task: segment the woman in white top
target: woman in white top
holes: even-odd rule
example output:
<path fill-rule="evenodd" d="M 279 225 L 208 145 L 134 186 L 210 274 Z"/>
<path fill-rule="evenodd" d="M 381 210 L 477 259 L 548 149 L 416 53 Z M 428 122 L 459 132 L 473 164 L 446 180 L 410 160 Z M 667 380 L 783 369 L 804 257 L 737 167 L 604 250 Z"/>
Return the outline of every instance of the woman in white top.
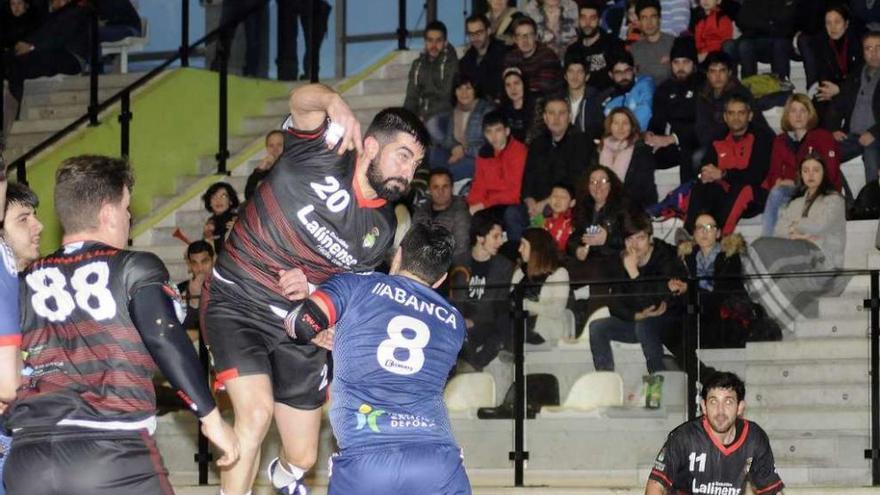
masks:
<path fill-rule="evenodd" d="M 530 344 L 541 344 L 547 341 L 553 342 L 564 336 L 565 325 L 567 324 L 566 309 L 570 289 L 568 271 L 563 267 L 553 238 L 549 232 L 541 228 L 530 228 L 524 231 L 520 242 L 519 251 L 522 262 L 513 274 L 512 283 L 514 290 L 522 290 L 524 294 L 524 308 L 530 315 L 526 341 Z"/>

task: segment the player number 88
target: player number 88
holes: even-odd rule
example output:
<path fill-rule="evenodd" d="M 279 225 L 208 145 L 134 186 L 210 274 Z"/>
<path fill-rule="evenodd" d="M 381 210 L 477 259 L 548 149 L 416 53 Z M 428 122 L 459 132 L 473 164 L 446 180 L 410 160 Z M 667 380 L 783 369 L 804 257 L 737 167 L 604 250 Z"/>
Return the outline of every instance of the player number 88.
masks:
<path fill-rule="evenodd" d="M 74 293 L 73 297 L 66 289 L 67 282 L 61 271 L 54 266 L 37 270 L 26 277 L 26 282 L 34 293 L 31 298 L 32 307 L 37 314 L 54 322 L 64 321 L 74 310 L 77 305 L 97 321 L 113 318 L 117 311 L 115 299 L 108 288 L 109 276 L 109 266 L 104 262 L 92 262 L 77 269 L 69 280 Z M 48 304 L 51 299 L 54 303 L 54 309 Z"/>
<path fill-rule="evenodd" d="M 380 343 L 377 352 L 377 359 L 380 366 L 390 372 L 401 375 L 409 375 L 417 373 L 423 367 L 425 358 L 423 349 L 427 346 L 430 339 L 430 328 L 423 322 L 410 316 L 398 315 L 390 320 L 387 327 L 388 338 Z M 394 353 L 400 349 L 407 351 L 408 357 L 404 359 L 398 359 Z M 408 329 L 416 335 L 409 339 L 403 332 Z"/>

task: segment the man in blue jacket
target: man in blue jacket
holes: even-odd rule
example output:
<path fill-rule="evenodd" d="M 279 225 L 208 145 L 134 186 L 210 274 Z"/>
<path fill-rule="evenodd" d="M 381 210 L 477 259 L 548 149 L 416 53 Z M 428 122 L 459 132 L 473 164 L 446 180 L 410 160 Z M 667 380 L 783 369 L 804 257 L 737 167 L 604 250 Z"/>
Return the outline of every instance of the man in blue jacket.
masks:
<path fill-rule="evenodd" d="M 652 104 L 655 87 L 653 79 L 649 76 L 639 76 L 631 53 L 625 52 L 620 54 L 609 66 L 609 72 L 613 85 L 600 94 L 600 99 L 603 112 L 606 117 L 614 109 L 620 107 L 627 107 L 636 115 L 641 130 L 646 130 L 652 115 Z"/>

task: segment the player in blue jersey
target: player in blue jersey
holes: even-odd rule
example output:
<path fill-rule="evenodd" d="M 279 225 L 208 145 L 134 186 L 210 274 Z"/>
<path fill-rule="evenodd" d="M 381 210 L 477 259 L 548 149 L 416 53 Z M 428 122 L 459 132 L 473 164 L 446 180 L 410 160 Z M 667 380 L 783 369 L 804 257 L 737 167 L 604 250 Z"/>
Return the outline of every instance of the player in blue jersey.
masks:
<path fill-rule="evenodd" d="M 16 263 L 12 252 L 5 242 L 0 239 L 0 414 L 6 409 L 7 404 L 15 398 L 16 391 L 19 385 L 20 349 L 21 339 L 18 300 L 18 283 Z M 0 159 L 0 219 L 4 218 L 7 186 L 5 165 Z M 5 428 L 0 428 L 0 473 L 3 466 L 10 443 L 10 438 L 4 435 Z M 0 484 L 0 494 L 6 493 L 1 482 Z"/>
<path fill-rule="evenodd" d="M 448 230 L 438 225 L 415 224 L 403 239 L 392 263 L 390 274 L 345 274 L 332 277 L 286 318 L 285 327 L 296 343 L 332 342 L 334 357 L 334 376 L 330 420 L 340 451 L 331 460 L 330 495 L 410 494 L 430 495 L 471 494 L 469 482 L 462 463 L 460 450 L 453 437 L 442 393 L 447 379 L 462 345 L 466 331 L 462 315 L 434 290 L 445 280 L 454 248 L 454 239 Z"/>

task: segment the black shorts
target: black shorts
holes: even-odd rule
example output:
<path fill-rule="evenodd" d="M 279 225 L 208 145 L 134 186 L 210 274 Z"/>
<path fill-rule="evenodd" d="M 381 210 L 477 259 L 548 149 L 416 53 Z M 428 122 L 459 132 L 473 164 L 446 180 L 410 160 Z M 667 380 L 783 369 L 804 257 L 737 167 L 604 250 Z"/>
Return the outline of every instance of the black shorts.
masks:
<path fill-rule="evenodd" d="M 155 443 L 146 430 L 130 431 L 108 431 L 78 428 L 54 427 L 47 429 L 20 430 L 15 433 L 3 474 L 7 495 L 166 495 L 174 493 Z"/>
<path fill-rule="evenodd" d="M 331 371 L 327 350 L 313 345 L 296 345 L 289 337 L 283 328 L 283 316 L 279 311 L 289 309 L 290 303 L 283 305 L 250 300 L 232 282 L 212 277 L 207 290 L 208 297 L 203 300 L 205 306 L 201 320 L 214 362 L 218 384 L 236 377 L 261 374 L 269 375 L 273 387 L 274 401 L 302 410 L 312 410 L 321 407 L 325 402 Z"/>

